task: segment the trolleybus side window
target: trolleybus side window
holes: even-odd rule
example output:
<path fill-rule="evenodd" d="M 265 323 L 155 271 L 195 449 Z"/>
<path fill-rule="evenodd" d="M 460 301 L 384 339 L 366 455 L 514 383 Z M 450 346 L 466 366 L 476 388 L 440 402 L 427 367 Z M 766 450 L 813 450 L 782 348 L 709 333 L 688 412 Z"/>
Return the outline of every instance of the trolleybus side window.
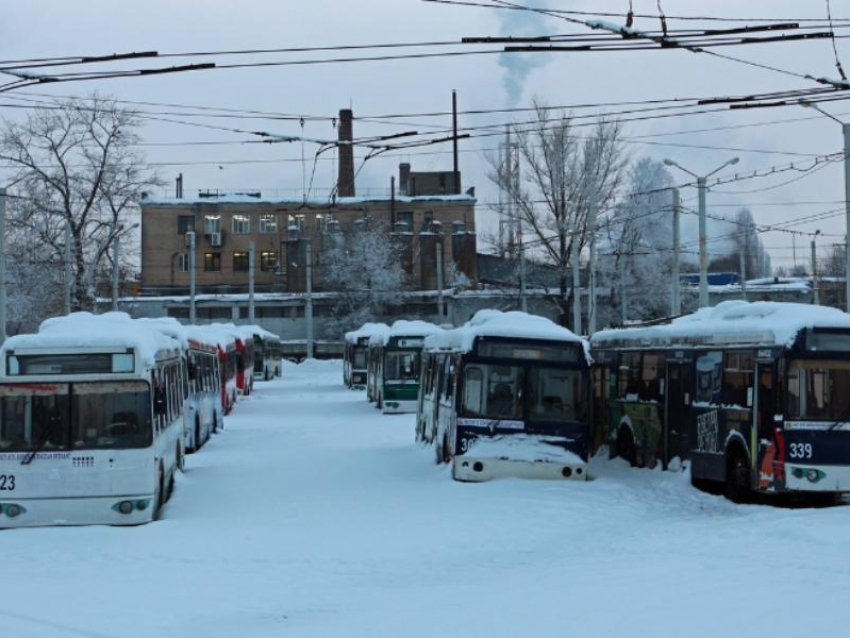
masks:
<path fill-rule="evenodd" d="M 625 353 L 621 355 L 618 376 L 618 399 L 625 399 L 630 395 L 638 395 L 640 390 L 641 362 L 641 357 L 640 353 Z"/>
<path fill-rule="evenodd" d="M 819 419 L 850 420 L 850 362 L 826 361 L 793 361 L 788 372 L 788 409 L 789 417 L 795 417 Z"/>
<path fill-rule="evenodd" d="M 727 405 L 735 405 L 745 407 L 749 407 L 752 401 L 750 392 L 753 386 L 753 355 L 748 352 L 726 352 L 725 357 L 725 366 L 723 384 L 723 403 Z"/>
<path fill-rule="evenodd" d="M 696 374 L 697 378 L 696 397 L 697 402 L 716 404 L 720 403 L 722 383 L 722 371 L 723 357 L 722 352 L 708 352 L 699 357 L 696 362 Z"/>
<path fill-rule="evenodd" d="M 481 415 L 483 412 L 482 400 L 483 396 L 483 372 L 481 368 L 476 366 L 467 366 L 464 372 L 463 401 L 464 410 L 467 414 L 474 415 Z"/>
<path fill-rule="evenodd" d="M 660 401 L 661 397 L 661 363 L 662 357 L 658 354 L 650 354 L 644 353 L 642 359 L 642 367 L 639 396 L 641 400 L 650 401 Z"/>
<path fill-rule="evenodd" d="M 42 385 L 15 386 L 11 385 L 0 387 L 0 451 L 28 451 L 38 447 L 45 450 L 53 450 L 68 447 L 69 386 L 65 384 L 46 384 Z"/>
<path fill-rule="evenodd" d="M 518 419 L 522 417 L 522 408 L 521 401 L 524 384 L 524 368 L 512 366 L 479 364 L 465 368 L 465 384 L 464 406 L 470 415 L 498 419 Z"/>

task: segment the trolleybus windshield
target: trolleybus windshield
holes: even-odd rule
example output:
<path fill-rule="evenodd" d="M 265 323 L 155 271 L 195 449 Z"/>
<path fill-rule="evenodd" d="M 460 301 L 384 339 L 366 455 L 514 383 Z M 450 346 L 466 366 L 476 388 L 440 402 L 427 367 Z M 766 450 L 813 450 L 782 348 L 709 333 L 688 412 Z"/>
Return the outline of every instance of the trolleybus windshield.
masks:
<path fill-rule="evenodd" d="M 788 418 L 797 418 L 817 420 L 821 419 L 837 421 L 850 420 L 850 361 L 797 360 L 790 363 L 787 376 Z"/>
<path fill-rule="evenodd" d="M 388 352 L 385 356 L 384 377 L 386 382 L 416 382 L 419 378 L 421 356 L 419 352 Z"/>
<path fill-rule="evenodd" d="M 66 384 L 9 384 L 0 386 L 0 451 L 31 451 L 35 446 L 44 451 L 62 449 L 116 449 L 149 447 L 152 441 L 150 390 L 147 383 L 139 381 L 121 382 L 93 382 Z"/>

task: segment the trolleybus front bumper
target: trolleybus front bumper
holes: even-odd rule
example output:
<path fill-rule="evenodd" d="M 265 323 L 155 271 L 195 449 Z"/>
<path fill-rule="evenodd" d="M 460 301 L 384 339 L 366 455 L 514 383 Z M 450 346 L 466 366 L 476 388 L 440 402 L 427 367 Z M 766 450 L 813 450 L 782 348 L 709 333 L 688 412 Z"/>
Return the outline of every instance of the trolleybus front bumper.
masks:
<path fill-rule="evenodd" d="M 555 480 L 583 481 L 587 480 L 587 463 L 560 463 L 552 461 L 533 461 L 498 458 L 486 458 L 465 454 L 452 459 L 452 476 L 456 481 L 473 482 L 489 481 L 499 478 L 512 478 Z"/>
<path fill-rule="evenodd" d="M 382 405 L 382 412 L 385 414 L 396 414 L 417 413 L 418 400 L 406 400 L 388 399 L 384 398 Z"/>
<path fill-rule="evenodd" d="M 20 498 L 3 496 L 0 500 L 0 528 L 51 526 L 96 525 L 136 525 L 149 522 L 153 519 L 154 495 L 53 498 Z"/>

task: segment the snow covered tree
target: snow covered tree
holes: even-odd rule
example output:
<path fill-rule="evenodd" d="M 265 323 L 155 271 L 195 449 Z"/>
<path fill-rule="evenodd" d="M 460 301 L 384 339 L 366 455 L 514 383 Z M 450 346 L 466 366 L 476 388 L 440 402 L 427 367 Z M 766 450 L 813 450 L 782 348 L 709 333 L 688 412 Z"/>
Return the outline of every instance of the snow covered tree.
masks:
<path fill-rule="evenodd" d="M 72 310 L 87 309 L 93 306 L 97 272 L 110 257 L 109 250 L 115 235 L 128 235 L 131 231 L 130 219 L 143 193 L 160 182 L 145 169 L 144 158 L 134 149 L 140 140 L 135 132 L 139 120 L 132 112 L 119 108 L 114 100 L 94 95 L 88 100 L 70 99 L 53 106 L 33 109 L 24 122 L 7 121 L 0 137 L 0 159 L 13 167 L 12 183 L 16 184 L 9 222 L 25 229 L 41 242 L 40 253 L 50 253 L 61 262 L 65 251 L 64 224 L 69 224 L 73 243 L 72 275 L 73 281 Z"/>
<path fill-rule="evenodd" d="M 344 241 L 331 243 L 322 255 L 322 275 L 325 287 L 338 293 L 338 298 L 334 307 L 335 331 L 339 334 L 356 328 L 369 321 L 375 321 L 386 313 L 386 306 L 401 303 L 401 294 L 405 287 L 407 278 L 402 266 L 401 251 L 391 235 L 389 227 L 366 218 L 344 237 Z"/>
<path fill-rule="evenodd" d="M 516 216 L 520 219 L 524 228 L 524 241 L 539 259 L 556 267 L 560 274 L 556 303 L 565 319 L 572 295 L 571 256 L 574 242 L 578 242 L 579 251 L 586 245 L 588 237 L 588 216 L 591 200 L 595 201 L 597 211 L 603 211 L 609 206 L 621 182 L 626 162 L 621 140 L 622 130 L 618 123 L 601 120 L 590 129 L 578 128 L 566 112 L 551 109 L 537 101 L 532 123 L 513 126 L 521 169 L 518 179 L 506 163 L 495 158 L 490 161 L 493 168 L 490 178 L 513 203 Z"/>

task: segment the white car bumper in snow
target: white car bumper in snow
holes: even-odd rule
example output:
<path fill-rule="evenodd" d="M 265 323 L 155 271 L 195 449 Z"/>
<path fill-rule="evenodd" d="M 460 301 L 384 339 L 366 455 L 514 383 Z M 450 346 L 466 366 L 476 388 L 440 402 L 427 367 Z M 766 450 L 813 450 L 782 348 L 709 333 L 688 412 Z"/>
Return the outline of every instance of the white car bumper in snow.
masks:
<path fill-rule="evenodd" d="M 791 491 L 812 492 L 850 492 L 850 467 L 846 466 L 824 465 L 801 465 L 786 463 L 785 470 L 786 488 Z"/>
<path fill-rule="evenodd" d="M 53 498 L 17 499 L 13 496 L 4 495 L 0 500 L 0 528 L 69 525 L 136 525 L 152 521 L 154 504 L 154 495 L 79 498 Z"/>
<path fill-rule="evenodd" d="M 456 480 L 466 482 L 480 482 L 494 479 L 511 477 L 529 479 L 556 480 L 576 480 L 583 481 L 587 479 L 587 465 L 583 463 L 562 463 L 547 461 L 514 460 L 499 458 L 479 458 L 467 454 L 453 458 L 452 476 Z"/>
<path fill-rule="evenodd" d="M 419 403 L 415 400 L 388 400 L 384 399 L 382 403 L 382 412 L 385 414 L 392 414 L 415 413 L 417 412 L 417 405 Z"/>

